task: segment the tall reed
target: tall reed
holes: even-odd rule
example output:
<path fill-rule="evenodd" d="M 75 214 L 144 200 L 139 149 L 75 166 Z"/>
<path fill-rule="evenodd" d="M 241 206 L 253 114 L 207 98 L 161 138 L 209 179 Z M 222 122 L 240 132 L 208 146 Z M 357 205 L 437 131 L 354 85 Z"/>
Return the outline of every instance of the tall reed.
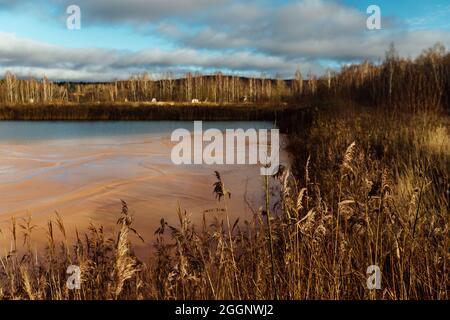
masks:
<path fill-rule="evenodd" d="M 148 262 L 140 261 L 133 253 L 133 243 L 147 241 L 151 236 L 138 228 L 124 201 L 115 235 L 106 236 L 102 227 L 92 225 L 84 234 L 78 234 L 76 243 L 68 244 L 62 214 L 48 223 L 47 249 L 31 256 L 29 250 L 34 229 L 31 218 L 21 222 L 23 234 L 19 233 L 14 218 L 8 231 L 1 234 L 11 238 L 13 245 L 6 254 L 0 257 L 0 298 L 8 299 L 274 299 L 449 299 L 449 191 L 450 145 L 449 118 L 441 114 L 427 113 L 416 115 L 405 113 L 395 115 L 379 110 L 366 109 L 345 104 L 339 110 L 321 110 L 310 126 L 291 134 L 290 147 L 294 160 L 291 166 L 268 178 L 264 187 L 271 200 L 262 199 L 263 209 L 252 208 L 252 214 L 243 214 L 234 223 L 230 222 L 228 209 L 222 201 L 232 191 L 225 189 L 226 176 L 217 175 L 214 190 L 220 199 L 215 210 L 204 212 L 202 222 L 194 224 L 190 213 L 178 208 L 179 224 L 169 225 L 163 218 L 153 238 L 154 252 Z M 382 290 L 368 290 L 366 269 L 371 265 L 377 265 L 382 271 Z M 68 264 L 78 265 L 81 270 L 81 289 L 69 290 L 66 286 Z M 21 247 L 20 235 L 26 240 Z"/>

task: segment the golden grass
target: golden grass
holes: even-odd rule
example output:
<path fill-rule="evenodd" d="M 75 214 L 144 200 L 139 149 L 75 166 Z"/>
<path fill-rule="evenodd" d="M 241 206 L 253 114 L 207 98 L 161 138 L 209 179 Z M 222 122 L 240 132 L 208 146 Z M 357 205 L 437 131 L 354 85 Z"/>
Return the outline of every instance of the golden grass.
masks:
<path fill-rule="evenodd" d="M 179 208 L 179 225 L 169 226 L 162 218 L 160 227 L 156 230 L 154 244 L 155 252 L 147 263 L 134 257 L 130 237 L 141 238 L 125 202 L 118 222 L 116 237 L 105 236 L 102 227 L 91 226 L 85 235 L 77 235 L 77 243 L 67 244 L 63 220 L 58 214 L 48 225 L 47 250 L 38 254 L 31 252 L 33 224 L 31 220 L 12 221 L 10 229 L 2 232 L 11 234 L 12 251 L 0 258 L 0 298 L 7 299 L 294 299 L 449 299 L 449 179 L 450 157 L 445 147 L 448 143 L 448 116 L 428 114 L 394 115 L 346 106 L 338 110 L 319 112 L 315 121 L 291 137 L 290 141 L 294 162 L 291 168 L 285 168 L 265 184 L 266 195 L 279 200 L 273 207 L 266 198 L 266 207 L 230 222 L 227 208 L 217 214 L 204 213 L 203 223 L 196 226 L 190 221 L 190 214 Z M 366 289 L 366 268 L 371 265 L 378 265 L 382 272 L 382 290 Z M 81 267 L 81 290 L 68 290 L 66 286 L 67 268 L 71 263 Z M 217 173 L 214 189 L 219 201 L 228 201 L 230 191 L 225 188 L 226 178 Z M 56 233 L 62 236 L 63 241 L 56 241 Z"/>

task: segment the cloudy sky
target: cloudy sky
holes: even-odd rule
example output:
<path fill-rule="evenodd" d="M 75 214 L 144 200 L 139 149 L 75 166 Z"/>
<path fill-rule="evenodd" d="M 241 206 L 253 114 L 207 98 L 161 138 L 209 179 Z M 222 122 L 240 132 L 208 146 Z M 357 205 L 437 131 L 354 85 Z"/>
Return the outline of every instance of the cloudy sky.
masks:
<path fill-rule="evenodd" d="M 298 68 L 305 74 L 310 71 L 319 75 L 329 68 L 336 69 L 345 64 L 368 59 L 376 62 L 383 58 L 389 44 L 393 42 L 401 55 L 414 58 L 424 49 L 438 42 L 450 48 L 450 2 L 444 0 L 243 0 L 0 0 L 0 75 L 9 70 L 22 77 L 41 77 L 45 74 L 53 80 L 98 81 L 127 78 L 131 75 L 146 71 L 156 77 L 167 72 L 178 74 L 188 71 L 213 72 L 219 70 L 228 73 L 290 77 Z M 77 5 L 81 10 L 81 30 L 69 30 L 65 24 L 68 16 L 66 12 L 68 5 Z M 366 11 L 369 5 L 378 5 L 381 10 L 381 30 L 368 30 L 365 23 L 369 15 Z"/>

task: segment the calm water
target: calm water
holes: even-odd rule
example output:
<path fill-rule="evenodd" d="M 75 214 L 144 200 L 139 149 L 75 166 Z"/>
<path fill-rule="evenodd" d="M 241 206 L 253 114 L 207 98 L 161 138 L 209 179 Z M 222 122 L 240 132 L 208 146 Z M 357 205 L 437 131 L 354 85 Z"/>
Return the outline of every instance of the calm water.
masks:
<path fill-rule="evenodd" d="M 0 121 L 0 141 L 21 142 L 40 140 L 55 140 L 92 138 L 101 137 L 126 137 L 149 134 L 148 135 L 169 134 L 174 130 L 178 128 L 184 128 L 189 130 L 193 130 L 193 121 L 119 121 L 115 122 L 97 121 L 78 122 L 64 121 L 45 121 L 41 122 L 21 121 Z M 272 122 L 248 121 L 223 121 L 213 122 L 203 122 L 203 129 L 216 128 L 221 130 L 242 128 L 243 129 L 253 128 L 258 129 L 268 129 L 273 128 Z"/>
<path fill-rule="evenodd" d="M 172 131 L 179 128 L 193 130 L 193 122 L 161 121 L 135 122 L 0 122 L 0 229 L 6 230 L 13 216 L 20 220 L 32 214 L 34 223 L 39 226 L 36 230 L 35 239 L 45 239 L 45 226 L 56 210 L 63 218 L 69 233 L 74 236 L 76 230 L 85 230 L 91 222 L 112 229 L 120 213 L 120 198 L 127 202 L 136 219 L 136 227 L 145 238 L 151 239 L 162 216 L 170 223 L 177 223 L 176 209 L 180 206 L 192 213 L 194 221 L 201 218 L 205 210 L 217 207 L 218 203 L 212 192 L 212 186 L 216 179 L 213 171 L 220 171 L 227 187 L 233 195 L 228 204 L 232 217 L 252 217 L 247 203 L 258 209 L 263 198 L 262 180 L 259 165 L 174 165 L 171 160 L 171 150 L 176 143 L 169 141 Z M 270 129 L 274 126 L 269 122 L 203 122 L 203 128 L 234 129 Z M 8 247 L 10 243 L 6 236 L 0 234 L 0 249 Z"/>

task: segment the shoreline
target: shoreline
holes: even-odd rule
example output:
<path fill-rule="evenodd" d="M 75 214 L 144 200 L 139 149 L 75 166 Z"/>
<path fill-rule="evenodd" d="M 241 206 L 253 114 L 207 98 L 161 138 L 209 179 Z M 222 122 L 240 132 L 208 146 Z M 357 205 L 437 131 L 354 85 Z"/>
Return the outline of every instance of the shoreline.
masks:
<path fill-rule="evenodd" d="M 265 104 L 208 104 L 204 103 L 198 104 L 179 103 L 167 104 L 137 103 L 93 104 L 48 104 L 42 105 L 26 104 L 22 105 L 0 104 L 0 121 L 139 121 L 162 120 L 180 120 L 189 121 L 193 120 L 222 121 L 271 121 L 280 122 L 293 121 L 297 123 L 312 119 L 313 108 L 309 105 Z"/>

